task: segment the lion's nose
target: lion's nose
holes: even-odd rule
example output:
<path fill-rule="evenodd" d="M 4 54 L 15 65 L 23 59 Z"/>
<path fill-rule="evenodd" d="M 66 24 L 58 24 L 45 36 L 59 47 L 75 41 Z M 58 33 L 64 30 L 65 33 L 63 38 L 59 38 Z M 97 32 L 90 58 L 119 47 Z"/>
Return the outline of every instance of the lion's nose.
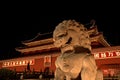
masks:
<path fill-rule="evenodd" d="M 70 44 L 72 40 L 72 38 L 71 36 L 65 44 Z"/>

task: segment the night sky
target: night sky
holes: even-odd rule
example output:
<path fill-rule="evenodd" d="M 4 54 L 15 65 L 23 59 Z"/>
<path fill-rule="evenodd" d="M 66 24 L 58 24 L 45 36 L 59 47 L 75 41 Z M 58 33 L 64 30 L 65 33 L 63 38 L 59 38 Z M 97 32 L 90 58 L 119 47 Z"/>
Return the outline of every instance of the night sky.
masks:
<path fill-rule="evenodd" d="M 35 16 L 30 17 L 30 16 L 25 17 L 18 16 L 20 17 L 14 16 L 13 18 L 9 16 L 5 17 L 2 22 L 3 22 L 1 26 L 0 33 L 0 59 L 3 59 L 15 57 L 19 55 L 19 52 L 16 52 L 14 48 L 22 46 L 21 41 L 23 41 L 28 40 L 33 38 L 39 33 L 43 34 L 44 33 L 52 32 L 57 25 L 64 20 L 73 19 L 84 24 L 89 23 L 91 19 L 97 20 L 96 21 L 96 23 L 98 27 L 98 31 L 101 32 L 103 32 L 103 34 L 108 43 L 112 46 L 115 46 L 120 45 L 120 33 L 119 26 L 120 28 L 119 19 L 120 16 L 119 16 L 115 14 L 106 14 L 90 15 L 86 15 L 76 14 L 78 15 L 72 14 L 74 15 L 61 15 L 63 16 L 57 15 L 52 15 L 48 16 L 48 15 Z"/>

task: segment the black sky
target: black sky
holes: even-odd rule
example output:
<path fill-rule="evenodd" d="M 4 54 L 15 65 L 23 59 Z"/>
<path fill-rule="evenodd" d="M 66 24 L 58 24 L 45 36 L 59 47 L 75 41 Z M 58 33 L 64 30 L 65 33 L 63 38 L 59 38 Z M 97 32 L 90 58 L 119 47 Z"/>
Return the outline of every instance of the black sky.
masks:
<path fill-rule="evenodd" d="M 33 16 L 31 17 L 30 15 L 26 17 L 26 15 L 22 16 L 23 15 L 18 16 L 20 15 L 10 16 L 10 15 L 3 18 L 0 31 L 0 59 L 4 59 L 13 57 L 18 55 L 19 53 L 15 51 L 15 48 L 21 46 L 21 41 L 28 40 L 34 38 L 37 34 L 38 33 L 45 33 L 53 31 L 55 27 L 56 26 L 61 22 L 64 20 L 71 19 L 75 19 L 75 20 L 84 24 L 89 23 L 89 22 L 91 19 L 95 19 L 96 21 L 97 27 L 98 25 L 98 30 L 99 32 L 103 32 L 103 34 L 105 38 L 108 42 L 109 44 L 113 46 L 114 45 L 120 45 L 120 33 L 119 26 L 120 28 L 119 20 L 120 16 L 117 14 L 101 13 L 103 14 L 95 14 L 89 15 L 77 14 L 66 15 L 68 14 L 62 15 L 45 15 Z"/>

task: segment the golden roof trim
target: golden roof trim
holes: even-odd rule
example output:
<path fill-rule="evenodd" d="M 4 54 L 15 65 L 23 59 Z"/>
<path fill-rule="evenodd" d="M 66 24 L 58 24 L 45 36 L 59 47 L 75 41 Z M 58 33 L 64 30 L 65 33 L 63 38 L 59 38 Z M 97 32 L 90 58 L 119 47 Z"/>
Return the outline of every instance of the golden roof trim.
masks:
<path fill-rule="evenodd" d="M 53 38 L 50 38 L 46 39 L 35 41 L 27 43 L 21 43 L 27 46 L 33 46 L 46 44 L 51 43 L 53 42 Z"/>

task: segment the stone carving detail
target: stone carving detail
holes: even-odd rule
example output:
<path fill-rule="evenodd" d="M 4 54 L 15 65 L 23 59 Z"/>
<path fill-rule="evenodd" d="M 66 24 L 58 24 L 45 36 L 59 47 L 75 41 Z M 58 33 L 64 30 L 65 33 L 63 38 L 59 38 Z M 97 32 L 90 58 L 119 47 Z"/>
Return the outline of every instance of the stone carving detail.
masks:
<path fill-rule="evenodd" d="M 64 21 L 58 24 L 53 32 L 53 36 L 54 44 L 55 46 L 60 48 L 61 50 L 61 55 L 57 57 L 55 64 L 56 68 L 55 75 L 55 80 L 103 80 L 102 76 L 101 78 L 97 79 L 97 68 L 95 60 L 92 54 L 91 53 L 91 44 L 90 40 L 89 35 L 87 32 L 87 28 L 85 28 L 83 24 L 80 23 L 75 21 L 76 20 L 64 20 Z M 100 75 L 100 70 L 99 73 Z"/>

